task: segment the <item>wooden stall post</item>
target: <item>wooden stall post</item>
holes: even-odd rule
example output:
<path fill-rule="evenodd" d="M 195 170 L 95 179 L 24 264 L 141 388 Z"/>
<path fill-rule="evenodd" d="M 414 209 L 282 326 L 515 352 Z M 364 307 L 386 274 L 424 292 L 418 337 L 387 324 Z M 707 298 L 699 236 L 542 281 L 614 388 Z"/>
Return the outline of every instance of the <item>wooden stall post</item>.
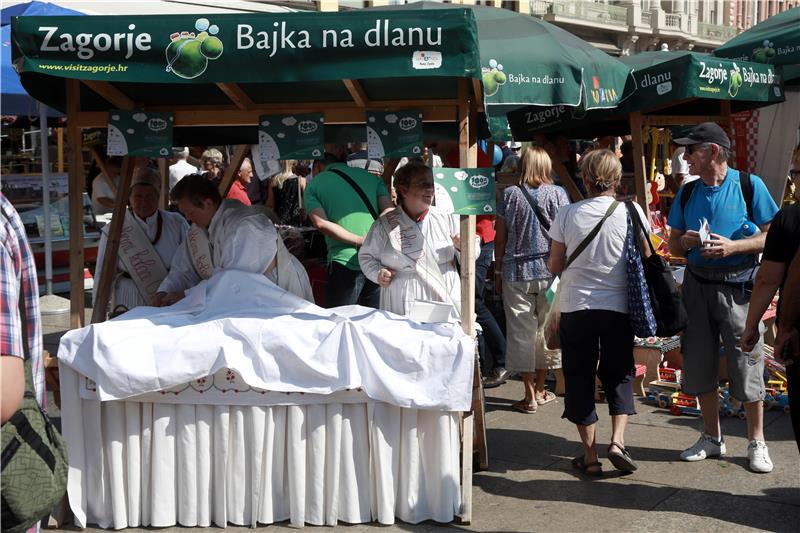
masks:
<path fill-rule="evenodd" d="M 646 217 L 649 217 L 649 207 L 647 203 L 646 194 L 647 180 L 645 174 L 645 166 L 642 128 L 643 126 L 642 115 L 640 111 L 633 111 L 629 117 L 633 148 L 634 176 L 634 181 L 637 201 L 643 209 Z"/>
<path fill-rule="evenodd" d="M 219 191 L 222 198 L 225 198 L 233 182 L 234 178 L 240 167 L 245 157 L 249 154 L 250 148 L 250 144 L 243 144 L 237 146 L 230 164 L 226 169 L 219 186 Z"/>
<path fill-rule="evenodd" d="M 556 157 L 551 158 L 553 168 L 561 179 L 564 187 L 567 191 L 572 202 L 577 202 L 584 199 L 583 195 L 578 188 L 569 172 L 563 164 L 564 163 Z"/>
<path fill-rule="evenodd" d="M 483 388 L 480 376 L 479 359 L 476 352 L 474 364 L 472 411 L 464 417 L 463 423 L 462 476 L 462 506 L 460 518 L 463 523 L 470 523 L 472 512 L 472 465 L 473 439 L 477 440 L 479 462 L 482 469 L 488 468 L 488 451 L 486 443 Z M 475 307 L 475 215 L 461 215 L 460 220 L 461 266 L 462 329 L 473 339 L 475 335 L 474 311 Z M 458 117 L 460 166 L 474 168 L 477 164 L 476 119 L 477 115 L 476 98 L 470 98 L 471 79 L 459 79 Z M 473 128 L 469 127 L 472 120 Z"/>
<path fill-rule="evenodd" d="M 158 160 L 160 177 L 161 177 L 161 192 L 159 202 L 159 207 L 163 209 L 167 208 L 169 201 L 169 167 L 167 158 L 159 158 Z"/>
<path fill-rule="evenodd" d="M 104 175 L 111 179 L 111 175 L 108 171 L 107 166 L 107 160 L 100 152 L 96 146 L 92 146 L 90 150 L 93 159 L 97 166 Z M 108 182 L 113 186 L 114 183 Z M 116 191 L 114 191 L 116 196 Z"/>
<path fill-rule="evenodd" d="M 66 84 L 67 131 L 70 154 L 68 192 L 69 202 L 70 256 L 70 269 L 69 273 L 70 287 L 70 327 L 74 329 L 82 327 L 85 321 L 84 310 L 84 281 L 83 277 L 84 263 L 83 193 L 84 189 L 84 180 L 81 148 L 82 144 L 81 133 L 77 117 L 80 107 L 80 81 L 75 79 L 67 79 Z"/>
<path fill-rule="evenodd" d="M 96 323 L 104 321 L 107 315 L 107 308 L 117 263 L 120 238 L 124 220 L 135 163 L 135 157 L 125 156 L 122 167 L 122 179 L 117 192 L 102 265 L 100 264 L 101 282 L 95 293 L 91 323 Z"/>
<path fill-rule="evenodd" d="M 721 118 L 719 121 L 721 125 L 730 128 L 732 125 L 732 117 L 731 100 L 720 100 L 720 112 Z"/>

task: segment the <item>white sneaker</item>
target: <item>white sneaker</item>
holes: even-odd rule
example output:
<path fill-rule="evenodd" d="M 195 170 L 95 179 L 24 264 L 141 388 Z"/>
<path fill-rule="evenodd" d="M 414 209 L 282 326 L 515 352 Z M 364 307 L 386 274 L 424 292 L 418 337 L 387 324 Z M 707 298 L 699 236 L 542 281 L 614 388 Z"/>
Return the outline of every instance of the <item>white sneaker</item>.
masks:
<path fill-rule="evenodd" d="M 700 437 L 694 445 L 680 454 L 681 460 L 691 462 L 703 460 L 709 457 L 722 456 L 726 454 L 726 447 L 722 437 L 718 440 L 702 432 Z"/>
<path fill-rule="evenodd" d="M 747 453 L 750 468 L 753 472 L 760 473 L 770 473 L 773 469 L 773 464 L 770 458 L 767 445 L 764 441 L 758 440 L 752 440 L 748 445 Z"/>

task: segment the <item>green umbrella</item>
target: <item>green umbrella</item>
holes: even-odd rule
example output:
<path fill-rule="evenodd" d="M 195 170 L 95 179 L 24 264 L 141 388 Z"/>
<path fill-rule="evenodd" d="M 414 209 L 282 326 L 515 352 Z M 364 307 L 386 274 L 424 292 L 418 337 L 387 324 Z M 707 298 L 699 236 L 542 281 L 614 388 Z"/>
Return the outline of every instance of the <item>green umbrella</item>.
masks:
<path fill-rule="evenodd" d="M 521 15 L 506 9 L 474 8 L 477 23 L 484 102 L 492 138 L 500 140 L 511 138 L 505 113 L 524 106 L 563 106 L 585 110 L 617 107 L 626 94 L 624 90 L 631 68 L 563 29 L 534 17 Z"/>
<path fill-rule="evenodd" d="M 800 65 L 800 6 L 777 14 L 756 25 L 725 43 L 714 51 L 714 55 L 721 57 L 767 63 L 777 65 Z"/>
<path fill-rule="evenodd" d="M 726 59 L 688 51 L 658 52 L 642 53 L 622 58 L 622 62 L 633 69 L 635 92 L 617 108 L 582 112 L 567 108 L 544 109 L 536 107 L 522 109 L 508 114 L 508 120 L 515 138 L 528 139 L 538 133 L 560 132 L 568 134 L 592 136 L 625 133 L 628 128 L 627 115 L 634 111 L 648 112 L 653 109 L 673 105 L 672 114 L 691 115 L 712 115 L 713 101 L 730 101 L 733 112 L 781 102 L 784 98 L 783 88 L 774 66 Z"/>
<path fill-rule="evenodd" d="M 731 60 L 688 51 L 660 52 L 645 52 L 623 58 L 623 62 L 633 68 L 638 90 L 623 106 L 626 111 L 645 111 L 649 108 L 669 102 L 695 98 L 719 100 L 729 100 L 733 102 L 751 102 L 763 105 L 783 101 L 784 97 L 780 79 L 773 66 L 746 61 Z"/>

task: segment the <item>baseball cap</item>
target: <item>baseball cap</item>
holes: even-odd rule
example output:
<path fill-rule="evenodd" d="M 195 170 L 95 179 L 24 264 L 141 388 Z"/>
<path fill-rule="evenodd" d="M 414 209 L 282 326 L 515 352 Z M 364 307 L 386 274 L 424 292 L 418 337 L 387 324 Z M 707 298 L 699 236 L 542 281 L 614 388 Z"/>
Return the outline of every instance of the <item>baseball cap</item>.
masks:
<path fill-rule="evenodd" d="M 711 122 L 705 122 L 691 129 L 685 137 L 674 139 L 674 143 L 682 146 L 704 143 L 714 143 L 727 149 L 731 148 L 730 140 L 724 130 L 718 124 Z"/>
<path fill-rule="evenodd" d="M 509 147 L 513 150 L 519 149 L 522 147 L 522 143 L 517 141 L 513 141 L 509 143 Z"/>

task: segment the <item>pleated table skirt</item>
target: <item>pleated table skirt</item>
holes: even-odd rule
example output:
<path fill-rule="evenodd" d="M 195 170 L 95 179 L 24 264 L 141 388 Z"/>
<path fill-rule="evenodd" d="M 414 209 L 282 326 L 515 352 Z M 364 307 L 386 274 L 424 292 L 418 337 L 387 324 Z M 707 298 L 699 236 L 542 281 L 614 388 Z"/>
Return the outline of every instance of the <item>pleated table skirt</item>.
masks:
<path fill-rule="evenodd" d="M 94 524 L 104 528 L 190 526 L 258 525 L 288 520 L 294 525 L 378 522 L 391 525 L 397 517 L 411 524 L 430 519 L 449 523 L 460 510 L 459 423 L 458 413 L 399 408 L 385 403 L 342 403 L 278 406 L 228 406 L 85 400 L 77 396 L 77 387 L 68 387 L 62 370 L 62 421 L 70 462 L 68 496 L 78 527 Z"/>

